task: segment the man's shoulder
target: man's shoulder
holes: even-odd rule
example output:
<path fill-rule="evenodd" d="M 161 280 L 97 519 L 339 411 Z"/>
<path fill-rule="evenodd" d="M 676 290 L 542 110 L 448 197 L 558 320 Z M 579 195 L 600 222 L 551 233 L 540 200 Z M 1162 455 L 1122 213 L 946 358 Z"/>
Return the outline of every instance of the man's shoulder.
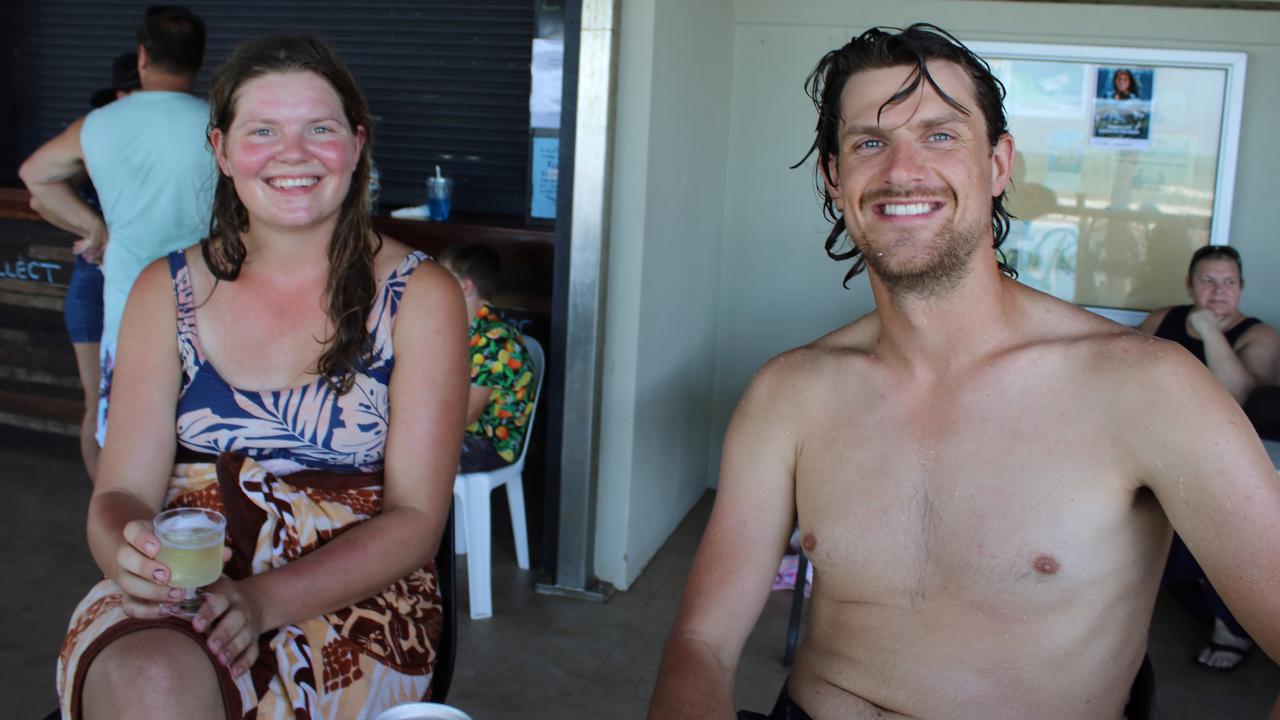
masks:
<path fill-rule="evenodd" d="M 1102 323 L 1085 325 L 1074 333 L 1063 333 L 1053 339 L 1052 348 L 1064 362 L 1066 374 L 1078 380 L 1078 387 L 1096 391 L 1096 396 L 1086 393 L 1099 401 L 1129 398 L 1145 402 L 1154 396 L 1181 395 L 1188 387 L 1199 385 L 1212 378 L 1203 364 L 1178 343 L 1160 338 L 1099 317 Z"/>
<path fill-rule="evenodd" d="M 1080 307 L 1056 300 L 1052 309 L 1035 308 L 1031 311 L 1039 316 L 1035 322 L 1035 329 L 1030 335 L 1031 342 L 1076 356 L 1096 368 L 1138 366 L 1186 353 L 1175 343 L 1159 339 Z"/>
<path fill-rule="evenodd" d="M 757 371 L 752 381 L 753 386 L 769 387 L 809 381 L 834 374 L 845 375 L 858 372 L 859 367 L 873 358 L 873 352 L 880 328 L 878 315 L 874 311 L 850 323 L 826 334 L 804 345 L 790 349 L 771 358 Z"/>
<path fill-rule="evenodd" d="M 90 132 L 100 131 L 117 132 L 146 131 L 153 125 L 158 127 L 183 128 L 194 124 L 207 127 L 209 116 L 209 105 L 204 99 L 185 93 L 172 92 L 140 91 L 129 95 L 90 112 L 85 118 L 85 129 Z"/>

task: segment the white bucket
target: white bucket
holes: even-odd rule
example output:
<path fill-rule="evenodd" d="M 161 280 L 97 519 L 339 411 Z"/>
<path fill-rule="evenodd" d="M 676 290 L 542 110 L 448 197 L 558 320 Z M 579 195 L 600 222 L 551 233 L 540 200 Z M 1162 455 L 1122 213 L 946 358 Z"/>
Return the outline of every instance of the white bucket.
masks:
<path fill-rule="evenodd" d="M 409 703 L 390 708 L 378 715 L 374 720 L 472 720 L 468 714 L 456 708 L 444 704 L 424 702 L 425 703 Z"/>

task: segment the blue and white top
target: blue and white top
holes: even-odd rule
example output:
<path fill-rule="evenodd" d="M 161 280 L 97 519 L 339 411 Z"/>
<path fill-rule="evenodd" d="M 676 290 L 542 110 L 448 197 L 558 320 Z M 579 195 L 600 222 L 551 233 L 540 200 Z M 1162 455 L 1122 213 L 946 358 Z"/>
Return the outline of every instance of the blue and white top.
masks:
<path fill-rule="evenodd" d="M 168 260 L 177 300 L 179 354 L 184 368 L 176 415 L 177 440 L 181 446 L 200 453 L 215 454 L 233 449 L 257 460 L 287 460 L 306 468 L 343 472 L 373 472 L 382 470 L 389 416 L 388 387 L 394 363 L 392 336 L 397 309 L 408 277 L 429 256 L 417 251 L 410 253 L 380 286 L 367 321 L 374 351 L 347 393 L 340 396 L 320 377 L 296 388 L 269 391 L 245 391 L 229 385 L 205 357 L 198 336 L 189 267 L 182 251 L 169 254 Z"/>

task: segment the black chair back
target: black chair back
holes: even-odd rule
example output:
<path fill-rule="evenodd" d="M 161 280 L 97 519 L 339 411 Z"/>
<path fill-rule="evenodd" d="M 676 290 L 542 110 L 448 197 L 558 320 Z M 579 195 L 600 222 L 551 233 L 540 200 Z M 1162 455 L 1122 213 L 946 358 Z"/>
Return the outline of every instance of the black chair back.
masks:
<path fill-rule="evenodd" d="M 1124 716 L 1126 720 L 1150 720 L 1155 717 L 1155 687 L 1154 672 L 1149 655 L 1145 655 L 1141 666 L 1132 685 L 1130 697 L 1125 709 Z"/>
<path fill-rule="evenodd" d="M 437 657 L 431 686 L 430 701 L 445 704 L 453 673 L 456 653 L 457 621 L 456 590 L 457 586 L 454 533 L 454 510 L 451 504 L 447 520 L 436 558 L 435 563 L 442 603 L 443 626 L 437 649 Z"/>

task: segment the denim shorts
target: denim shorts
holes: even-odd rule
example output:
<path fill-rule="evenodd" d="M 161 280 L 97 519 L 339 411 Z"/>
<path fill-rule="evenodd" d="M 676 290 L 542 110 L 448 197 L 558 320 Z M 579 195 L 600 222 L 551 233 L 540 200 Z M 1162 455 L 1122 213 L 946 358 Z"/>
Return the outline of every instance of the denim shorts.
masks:
<path fill-rule="evenodd" d="M 99 267 L 77 256 L 64 305 L 64 321 L 72 343 L 99 343 L 103 330 L 103 302 L 104 282 L 103 275 Z"/>

